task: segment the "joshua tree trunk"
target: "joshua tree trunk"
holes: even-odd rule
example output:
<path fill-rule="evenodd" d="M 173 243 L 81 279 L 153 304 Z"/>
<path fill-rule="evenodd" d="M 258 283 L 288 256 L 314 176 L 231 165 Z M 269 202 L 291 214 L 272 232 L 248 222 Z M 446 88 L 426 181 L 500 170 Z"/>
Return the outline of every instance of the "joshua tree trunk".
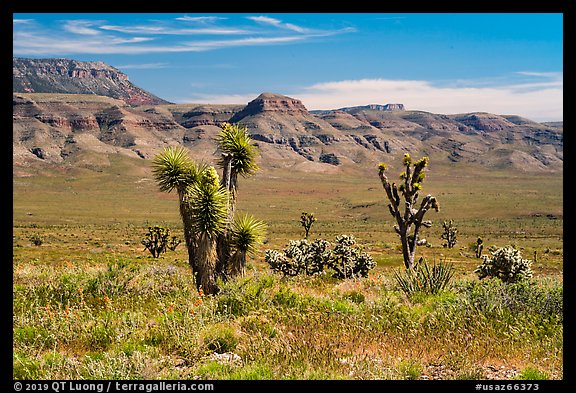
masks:
<path fill-rule="evenodd" d="M 217 260 L 215 270 L 216 276 L 226 279 L 231 269 L 227 268 L 230 262 L 230 237 L 229 230 L 231 221 L 232 222 L 234 214 L 233 207 L 236 203 L 231 192 L 230 193 L 232 173 L 232 161 L 233 155 L 230 153 L 222 153 L 223 169 L 223 175 L 221 181 L 221 185 L 229 192 L 228 209 L 228 224 L 226 229 L 222 233 L 218 235 L 217 242 Z"/>
<path fill-rule="evenodd" d="M 246 252 L 239 250 L 237 250 L 231 257 L 230 259 L 229 272 L 231 276 L 235 277 L 237 276 L 242 277 L 245 275 L 246 259 Z"/>
<path fill-rule="evenodd" d="M 194 274 L 198 271 L 197 270 L 195 255 L 196 246 L 195 237 L 189 206 L 187 201 L 187 197 L 186 193 L 184 189 L 178 189 L 179 201 L 179 209 L 183 224 L 185 242 L 188 252 L 188 262 Z"/>
<path fill-rule="evenodd" d="M 215 266 L 217 258 L 216 245 L 216 239 L 208 233 L 201 233 L 198 238 L 198 246 L 196 252 L 196 262 L 198 268 L 196 276 L 196 284 L 198 290 L 202 289 L 205 294 L 210 294 L 214 295 L 218 293 L 219 289 L 216 283 L 215 272 Z"/>

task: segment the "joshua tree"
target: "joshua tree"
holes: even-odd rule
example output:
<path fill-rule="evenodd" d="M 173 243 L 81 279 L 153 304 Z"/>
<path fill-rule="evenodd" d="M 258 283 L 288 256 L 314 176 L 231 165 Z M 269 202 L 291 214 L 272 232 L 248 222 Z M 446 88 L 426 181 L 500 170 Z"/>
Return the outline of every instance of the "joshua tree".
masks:
<path fill-rule="evenodd" d="M 302 212 L 300 219 L 300 222 L 303 227 L 305 231 L 305 239 L 307 239 L 309 234 L 309 231 L 312 225 L 316 220 L 314 213 L 313 213 Z"/>
<path fill-rule="evenodd" d="M 202 288 L 205 293 L 213 294 L 218 292 L 214 275 L 214 268 L 216 261 L 216 248 L 215 241 L 226 225 L 228 196 L 227 192 L 224 188 L 220 187 L 218 175 L 214 168 L 203 164 L 198 164 L 189 158 L 185 149 L 181 147 L 169 147 L 156 156 L 153 161 L 153 172 L 161 191 L 169 192 L 176 189 L 179 197 L 180 214 L 183 222 L 185 242 L 188 250 L 189 262 L 196 280 L 197 289 Z"/>
<path fill-rule="evenodd" d="M 262 243 L 266 230 L 266 224 L 262 221 L 250 215 L 244 214 L 236 217 L 234 221 L 230 234 L 231 246 L 232 253 L 229 264 L 229 274 L 232 276 L 244 276 L 245 272 L 246 258 L 246 254 L 252 254 L 256 252 L 256 246 Z"/>
<path fill-rule="evenodd" d="M 189 263 L 194 272 L 197 270 L 195 256 L 194 258 L 196 245 L 194 228 L 192 222 L 192 217 L 190 211 L 189 196 L 189 190 L 199 179 L 201 174 L 206 170 L 207 166 L 201 163 L 197 163 L 189 158 L 186 150 L 180 146 L 167 148 L 154 157 L 152 162 L 153 170 L 153 174 L 157 181 L 161 191 L 166 192 L 170 192 L 175 189 L 178 194 L 180 215 L 183 222 L 185 243 L 188 250 L 189 258 Z"/>
<path fill-rule="evenodd" d="M 422 226 L 429 228 L 432 224 L 430 220 L 424 221 L 423 219 L 426 212 L 431 208 L 439 211 L 439 206 L 436 198 L 428 194 L 422 200 L 419 206 L 417 206 L 419 192 L 422 187 L 421 185 L 425 177 L 424 169 L 428 164 L 428 157 L 424 157 L 413 163 L 409 154 L 405 153 L 403 163 L 406 169 L 400 175 L 401 184 L 397 187 L 396 183 L 391 183 L 385 174 L 387 168 L 386 164 L 381 163 L 379 166 L 379 176 L 388 198 L 390 202 L 388 206 L 390 214 L 395 218 L 396 222 L 394 228 L 400 237 L 401 241 L 404 262 L 406 269 L 414 269 L 415 265 L 414 261 L 416 246 L 426 244 L 426 239 L 419 239 L 420 230 Z M 404 201 L 402 205 L 399 193 L 403 195 Z"/>
<path fill-rule="evenodd" d="M 153 257 L 153 258 L 157 258 L 168 249 L 174 251 L 180 242 L 176 236 L 172 236 L 170 240 L 170 228 L 165 227 L 156 225 L 155 227 L 149 226 L 148 228 L 148 232 L 145 238 L 140 241 L 149 251 Z"/>
<path fill-rule="evenodd" d="M 197 268 L 196 283 L 198 289 L 202 288 L 205 294 L 216 294 L 219 290 L 216 284 L 215 270 L 217 259 L 217 237 L 226 229 L 228 210 L 228 192 L 220 185 L 218 175 L 214 167 L 209 167 L 202 175 L 198 182 L 193 185 L 190 192 L 193 202 L 189 208 L 192 215 L 192 223 L 196 236 L 196 264 Z"/>
<path fill-rule="evenodd" d="M 480 237 L 478 237 L 478 238 L 475 245 L 475 252 L 476 258 L 480 258 L 482 257 L 483 245 L 483 239 Z"/>
<path fill-rule="evenodd" d="M 225 278 L 226 274 L 226 264 L 230 260 L 231 254 L 230 246 L 231 242 L 231 228 L 236 207 L 238 180 L 238 175 L 245 177 L 253 175 L 259 169 L 256 163 L 256 159 L 258 152 L 252 141 L 246 128 L 236 124 L 224 123 L 220 126 L 222 130 L 217 138 L 217 145 L 222 154 L 218 164 L 223 170 L 223 175 L 221 181 L 222 186 L 228 191 L 229 198 L 228 213 L 228 227 L 219 235 L 218 242 L 218 262 L 216 268 L 217 274 Z"/>
<path fill-rule="evenodd" d="M 457 241 L 457 229 L 453 224 L 453 220 L 449 220 L 451 221 L 443 221 L 442 225 L 443 227 L 443 231 L 444 231 L 441 235 L 441 239 L 446 240 L 444 247 L 450 248 L 454 247 Z"/>
<path fill-rule="evenodd" d="M 221 182 L 224 187 L 229 191 L 230 199 L 229 217 L 233 217 L 235 210 L 236 199 L 237 195 L 238 175 L 245 177 L 253 175 L 259 169 L 256 163 L 256 159 L 258 152 L 252 141 L 246 128 L 236 124 L 224 123 L 220 126 L 222 130 L 217 138 L 217 144 L 222 154 L 218 164 L 223 170 L 223 174 Z"/>
<path fill-rule="evenodd" d="M 241 270 L 229 268 L 231 261 L 231 234 L 236 201 L 238 175 L 248 176 L 254 173 L 257 168 L 255 163 L 256 149 L 252 144 L 246 129 L 224 123 L 217 143 L 223 154 L 219 164 L 223 169 L 223 177 L 220 181 L 215 168 L 195 161 L 189 158 L 185 149 L 181 147 L 166 148 L 153 159 L 153 172 L 161 191 L 169 192 L 178 190 L 180 213 L 184 227 L 184 235 L 189 257 L 189 263 L 195 276 L 198 289 L 202 288 L 206 294 L 214 294 L 218 292 L 216 277 L 226 278 L 226 272 L 233 274 Z M 234 245 L 235 258 L 245 260 L 246 253 L 251 251 L 250 239 L 259 239 L 258 231 L 249 236 L 251 229 L 259 229 L 249 225 L 244 231 L 245 241 L 240 246 Z"/>

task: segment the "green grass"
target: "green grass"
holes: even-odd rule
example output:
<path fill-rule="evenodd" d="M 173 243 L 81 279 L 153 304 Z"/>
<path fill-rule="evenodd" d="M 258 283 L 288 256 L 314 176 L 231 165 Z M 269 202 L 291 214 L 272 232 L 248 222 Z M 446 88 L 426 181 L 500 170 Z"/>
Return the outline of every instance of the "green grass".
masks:
<path fill-rule="evenodd" d="M 164 378 L 280 379 L 307 378 L 375 378 L 418 379 L 427 365 L 439 362 L 454 369 L 455 375 L 469 375 L 473 364 L 477 369 L 497 362 L 508 362 L 520 369 L 532 364 L 554 379 L 562 376 L 562 286 L 552 279 L 535 280 L 531 285 L 505 285 L 498 282 L 459 280 L 450 291 L 408 299 L 388 281 L 375 282 L 372 277 L 341 282 L 322 276 L 284 279 L 271 273 L 250 272 L 246 278 L 224 284 L 222 294 L 214 298 L 197 296 L 186 268 L 175 266 L 166 261 L 150 259 L 136 265 L 120 263 L 111 269 L 89 273 L 66 273 L 65 267 L 50 283 L 16 287 L 14 291 L 14 378 L 46 379 L 72 377 L 116 379 Z M 219 362 L 212 357 L 213 352 L 238 354 L 239 362 Z M 454 353 L 465 355 L 465 361 L 454 361 Z M 235 299 L 236 311 L 222 305 L 234 303 L 229 299 Z"/>
<path fill-rule="evenodd" d="M 268 172 L 240 181 L 238 210 L 252 213 L 270 225 L 265 244 L 248 262 L 247 277 L 222 284 L 222 292 L 216 297 L 199 297 L 187 263 L 187 253 L 183 245 L 154 260 L 140 243 L 150 225 L 165 225 L 183 239 L 176 196 L 158 192 L 145 161 L 133 161 L 117 156 L 109 156 L 110 166 L 102 166 L 100 172 L 77 168 L 69 170 L 45 170 L 38 176 L 13 178 L 13 375 L 17 379 L 420 379 L 435 369 L 447 370 L 444 379 L 483 379 L 489 366 L 517 369 L 517 379 L 561 379 L 563 375 L 563 329 L 562 292 L 563 249 L 562 176 L 527 175 L 432 166 L 423 188 L 437 197 L 442 210 L 426 215 L 435 224 L 423 234 L 433 246 L 419 248 L 417 254 L 431 261 L 448 261 L 457 269 L 451 286 L 435 295 L 417 294 L 408 298 L 397 286 L 392 272 L 402 266 L 402 257 L 376 173 L 363 176 Z M 263 259 L 265 248 L 281 250 L 289 240 L 304 237 L 299 218 L 302 211 L 314 212 L 318 220 L 312 227 L 310 239 L 322 238 L 332 241 L 338 234 L 353 234 L 378 264 L 367 278 L 342 281 L 326 276 L 284 278 L 272 274 Z M 470 247 L 480 235 L 486 248 L 514 244 L 526 259 L 537 255 L 532 283 L 506 286 L 489 280 L 479 281 L 472 272 L 480 262 Z M 455 249 L 441 247 L 441 221 L 453 219 L 459 233 Z M 213 352 L 238 354 L 240 361 L 228 362 L 215 360 Z M 42 239 L 42 245 L 33 245 L 34 234 Z"/>

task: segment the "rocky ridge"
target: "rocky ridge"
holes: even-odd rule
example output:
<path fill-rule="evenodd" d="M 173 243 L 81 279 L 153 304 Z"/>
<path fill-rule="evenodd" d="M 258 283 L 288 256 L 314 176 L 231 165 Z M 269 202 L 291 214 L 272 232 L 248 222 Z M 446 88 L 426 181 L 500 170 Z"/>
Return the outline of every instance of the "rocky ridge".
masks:
<path fill-rule="evenodd" d="M 133 85 L 125 74 L 102 62 L 83 62 L 65 59 L 27 59 L 13 58 L 13 156 L 15 165 L 67 164 L 86 153 L 106 154 L 119 153 L 136 158 L 149 158 L 165 146 L 179 144 L 186 145 L 198 159 L 213 159 L 216 147 L 214 141 L 223 122 L 239 123 L 247 128 L 261 152 L 262 166 L 292 168 L 296 170 L 332 172 L 345 168 L 368 168 L 381 161 L 391 162 L 407 152 L 413 155 L 427 155 L 435 162 L 449 164 L 461 162 L 492 168 L 514 168 L 526 171 L 561 171 L 563 160 L 563 122 L 539 123 L 514 115 L 501 115 L 479 112 L 449 115 L 410 110 L 400 103 L 376 104 L 310 112 L 299 99 L 269 92 L 263 93 L 246 104 L 217 105 L 213 104 L 171 104 Z"/>
<path fill-rule="evenodd" d="M 13 58 L 13 92 L 42 93 L 92 94 L 101 95 L 124 100 L 128 105 L 166 104 L 168 102 L 134 85 L 129 79 L 127 75 L 112 67 L 102 62 L 85 62 L 67 59 L 43 59 Z"/>
<path fill-rule="evenodd" d="M 407 152 L 413 155 L 427 154 L 436 162 L 453 163 L 462 162 L 497 168 L 511 167 L 527 171 L 557 171 L 563 168 L 563 133 L 561 125 L 550 126 L 514 116 L 479 113 L 447 115 L 405 110 L 389 111 L 359 107 L 346 111 L 336 110 L 313 114 L 307 110 L 300 100 L 276 94 L 264 93 L 246 105 L 170 104 L 132 107 L 121 100 L 93 95 L 63 94 L 13 93 L 13 140 L 15 165 L 27 162 L 65 163 L 85 151 L 101 153 L 120 153 L 137 158 L 150 158 L 164 146 L 179 144 L 186 145 L 198 159 L 213 159 L 216 147 L 214 141 L 222 122 L 231 121 L 246 126 L 261 151 L 262 166 L 290 168 L 307 171 L 332 171 L 348 167 L 369 167 L 381 161 L 391 161 Z"/>

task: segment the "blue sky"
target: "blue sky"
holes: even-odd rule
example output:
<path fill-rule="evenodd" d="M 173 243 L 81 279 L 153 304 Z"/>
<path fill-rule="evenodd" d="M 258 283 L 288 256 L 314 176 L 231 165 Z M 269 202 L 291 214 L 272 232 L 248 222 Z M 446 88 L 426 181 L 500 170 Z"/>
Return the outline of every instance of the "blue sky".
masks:
<path fill-rule="evenodd" d="M 262 92 L 274 92 L 300 99 L 308 109 L 329 109 L 374 103 L 402 103 L 409 109 L 448 114 L 481 111 L 503 114 L 517 114 L 538 121 L 563 120 L 563 15 L 559 13 L 413 14 L 356 13 L 150 14 L 43 13 L 37 14 L 13 14 L 13 56 L 40 58 L 62 57 L 88 61 L 103 61 L 125 72 L 135 84 L 169 101 L 181 103 L 246 103 Z"/>

